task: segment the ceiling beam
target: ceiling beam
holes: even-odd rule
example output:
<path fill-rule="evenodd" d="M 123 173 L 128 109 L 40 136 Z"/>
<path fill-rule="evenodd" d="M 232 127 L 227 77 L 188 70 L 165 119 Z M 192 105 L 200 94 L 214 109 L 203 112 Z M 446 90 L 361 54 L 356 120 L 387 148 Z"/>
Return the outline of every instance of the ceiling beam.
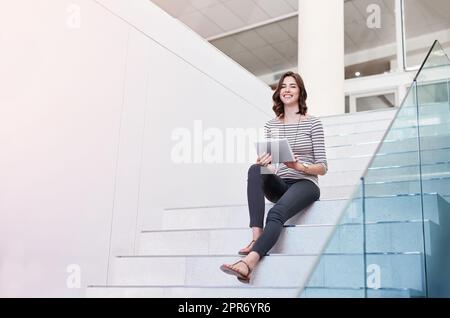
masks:
<path fill-rule="evenodd" d="M 239 33 L 257 28 L 266 25 L 274 23 L 288 19 L 299 15 L 297 11 L 291 13 L 274 18 L 257 23 L 253 24 L 240 28 L 213 36 L 206 39 L 208 41 L 212 41 L 229 36 Z"/>

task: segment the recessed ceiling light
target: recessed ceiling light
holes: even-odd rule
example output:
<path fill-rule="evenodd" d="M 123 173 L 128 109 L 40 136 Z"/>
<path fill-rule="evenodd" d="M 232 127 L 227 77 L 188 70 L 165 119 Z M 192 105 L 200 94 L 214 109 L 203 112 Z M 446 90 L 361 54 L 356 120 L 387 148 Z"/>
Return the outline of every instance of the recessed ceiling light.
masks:
<path fill-rule="evenodd" d="M 362 74 L 359 72 L 355 72 L 355 76 L 358 77 Z"/>

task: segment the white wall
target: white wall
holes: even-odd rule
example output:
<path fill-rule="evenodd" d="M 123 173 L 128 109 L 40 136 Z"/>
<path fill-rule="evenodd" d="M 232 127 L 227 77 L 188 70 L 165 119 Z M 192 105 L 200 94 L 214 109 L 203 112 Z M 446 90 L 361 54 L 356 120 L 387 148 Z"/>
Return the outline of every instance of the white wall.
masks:
<path fill-rule="evenodd" d="M 143 218 L 154 218 L 154 226 L 158 227 L 158 212 L 164 207 L 245 203 L 246 175 L 249 162 L 230 164 L 176 164 L 171 161 L 172 133 L 176 127 L 184 127 L 193 132 L 193 120 L 202 119 L 204 128 L 215 127 L 224 132 L 226 127 L 259 127 L 272 116 L 270 89 L 193 32 L 146 0 L 121 1 L 117 0 L 18 0 L 0 3 L 0 136 L 2 152 L 0 164 L 0 296 L 55 296 L 72 297 L 83 296 L 86 284 L 106 284 L 108 256 L 133 253 L 136 224 Z M 78 264 L 81 268 L 81 288 L 67 288 L 68 264 Z M 80 28 L 68 28 L 76 23 L 76 8 L 80 9 Z M 110 252 L 109 243 L 111 227 L 113 242 Z"/>

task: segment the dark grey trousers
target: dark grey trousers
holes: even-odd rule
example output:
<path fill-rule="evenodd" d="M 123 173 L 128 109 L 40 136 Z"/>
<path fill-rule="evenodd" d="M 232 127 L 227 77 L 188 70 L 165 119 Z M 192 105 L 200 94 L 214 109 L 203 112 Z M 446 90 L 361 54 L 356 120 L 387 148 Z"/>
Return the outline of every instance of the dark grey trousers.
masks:
<path fill-rule="evenodd" d="M 250 218 L 250 227 L 259 227 L 264 229 L 262 234 L 256 242 L 252 249 L 262 257 L 274 246 L 278 239 L 285 222 L 299 212 L 320 198 L 320 189 L 314 182 L 304 179 L 283 179 L 276 175 L 272 174 L 261 174 L 261 166 L 257 164 L 253 164 L 248 170 L 247 189 L 247 193 Z M 263 223 L 265 210 L 265 203 L 264 196 L 270 201 L 276 204 L 268 211 L 265 227 L 263 227 Z"/>

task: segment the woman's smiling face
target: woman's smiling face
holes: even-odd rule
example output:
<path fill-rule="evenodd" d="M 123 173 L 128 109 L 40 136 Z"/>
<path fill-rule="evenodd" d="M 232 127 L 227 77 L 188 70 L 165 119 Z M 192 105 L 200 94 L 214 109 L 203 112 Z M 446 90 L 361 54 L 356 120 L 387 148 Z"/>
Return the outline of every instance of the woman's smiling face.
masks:
<path fill-rule="evenodd" d="M 284 78 L 281 88 L 280 93 L 280 98 L 282 102 L 286 105 L 287 104 L 293 104 L 298 103 L 300 91 L 300 89 L 297 84 L 296 80 L 292 77 L 288 76 Z"/>

